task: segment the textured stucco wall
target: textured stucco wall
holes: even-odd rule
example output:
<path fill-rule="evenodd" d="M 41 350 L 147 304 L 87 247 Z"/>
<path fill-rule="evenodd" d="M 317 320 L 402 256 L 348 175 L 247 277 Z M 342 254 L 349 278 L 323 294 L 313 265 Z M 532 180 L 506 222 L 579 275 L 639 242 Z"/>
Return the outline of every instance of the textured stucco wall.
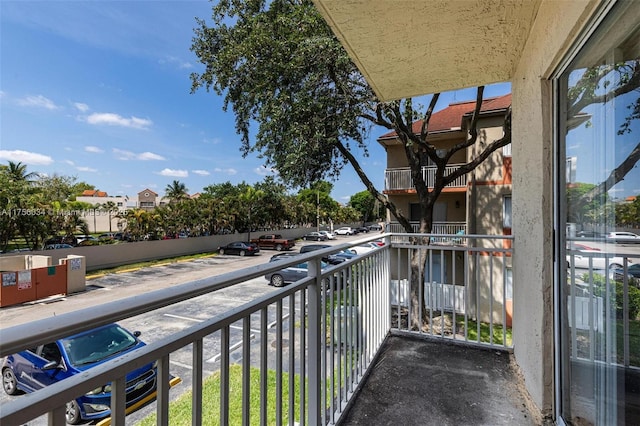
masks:
<path fill-rule="evenodd" d="M 513 227 L 515 231 L 514 284 L 514 352 L 530 395 L 544 414 L 551 414 L 553 407 L 553 355 L 553 198 L 552 93 L 549 78 L 594 10 L 598 2 L 574 0 L 569 2 L 557 1 L 544 1 L 539 9 L 534 25 L 512 80 L 513 106 Z"/>

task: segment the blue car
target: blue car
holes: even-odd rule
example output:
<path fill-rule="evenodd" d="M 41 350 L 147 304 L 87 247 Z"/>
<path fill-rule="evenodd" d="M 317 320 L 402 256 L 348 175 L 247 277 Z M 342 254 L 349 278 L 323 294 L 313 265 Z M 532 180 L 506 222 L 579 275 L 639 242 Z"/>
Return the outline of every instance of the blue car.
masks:
<path fill-rule="evenodd" d="M 3 388 L 7 394 L 14 395 L 22 392 L 32 392 L 82 372 L 106 361 L 146 345 L 139 338 L 140 332 L 131 333 L 117 324 L 110 324 L 84 332 L 8 356 L 3 360 L 2 367 Z M 67 423 L 76 424 L 84 420 L 100 419 L 110 415 L 111 384 L 108 383 L 85 394 L 67 403 L 66 412 Z M 150 363 L 129 373 L 126 382 L 126 405 L 129 406 L 155 392 L 156 388 L 157 370 L 155 363 Z"/>

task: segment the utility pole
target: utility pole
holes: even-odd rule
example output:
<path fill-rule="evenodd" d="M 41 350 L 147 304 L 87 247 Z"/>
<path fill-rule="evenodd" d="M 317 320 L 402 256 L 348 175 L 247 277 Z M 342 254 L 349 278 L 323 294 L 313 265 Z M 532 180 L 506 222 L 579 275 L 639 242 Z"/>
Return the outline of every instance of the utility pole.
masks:
<path fill-rule="evenodd" d="M 317 188 L 317 204 L 316 213 L 317 227 L 317 231 L 321 230 L 320 229 L 319 220 L 320 216 L 319 201 L 319 191 Z"/>

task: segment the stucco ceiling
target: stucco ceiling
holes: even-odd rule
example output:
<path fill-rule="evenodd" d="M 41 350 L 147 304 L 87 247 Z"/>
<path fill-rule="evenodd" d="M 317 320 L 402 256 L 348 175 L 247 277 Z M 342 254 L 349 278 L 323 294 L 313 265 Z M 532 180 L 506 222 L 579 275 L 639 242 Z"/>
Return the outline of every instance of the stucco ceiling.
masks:
<path fill-rule="evenodd" d="M 313 1 L 381 100 L 388 100 L 506 81 L 510 80 L 533 24 L 540 0 L 315 0 Z"/>

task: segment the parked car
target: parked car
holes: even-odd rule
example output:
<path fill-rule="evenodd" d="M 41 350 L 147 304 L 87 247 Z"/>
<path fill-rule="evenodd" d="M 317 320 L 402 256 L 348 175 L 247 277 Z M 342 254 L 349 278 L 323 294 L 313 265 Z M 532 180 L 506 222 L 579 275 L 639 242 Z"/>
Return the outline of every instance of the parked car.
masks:
<path fill-rule="evenodd" d="M 262 249 L 275 249 L 276 251 L 289 250 L 295 246 L 295 240 L 291 239 L 283 238 L 283 236 L 279 234 L 268 234 L 262 235 L 259 238 L 250 240 L 251 243 L 255 243 Z"/>
<path fill-rule="evenodd" d="M 73 236 L 63 236 L 57 235 L 45 240 L 44 244 L 45 246 L 55 244 L 67 244 L 72 245 L 72 246 L 77 244 L 76 238 Z"/>
<path fill-rule="evenodd" d="M 610 232 L 606 237 L 607 240 L 612 241 L 618 243 L 640 243 L 640 236 L 634 233 L 628 232 Z"/>
<path fill-rule="evenodd" d="M 69 244 L 49 244 L 44 247 L 44 250 L 64 249 L 74 248 L 73 247 L 73 246 Z"/>
<path fill-rule="evenodd" d="M 325 230 L 320 230 L 322 231 L 317 231 L 321 234 L 325 235 L 327 238 L 327 240 L 331 240 L 335 239 L 335 235 L 334 234 L 330 232 Z"/>
<path fill-rule="evenodd" d="M 76 236 L 76 245 L 80 246 L 84 246 L 91 245 L 99 244 L 100 240 L 95 237 L 91 235 L 86 235 L 82 236 Z"/>
<path fill-rule="evenodd" d="M 354 229 L 350 227 L 341 227 L 337 229 L 333 232 L 337 235 L 353 235 L 356 233 Z"/>
<path fill-rule="evenodd" d="M 353 251 L 357 254 L 362 254 L 367 253 L 371 251 L 380 247 L 376 243 L 368 242 L 355 246 L 354 246 L 349 249 Z"/>
<path fill-rule="evenodd" d="M 628 276 L 636 279 L 640 279 L 640 263 L 636 263 L 628 265 L 627 270 L 627 274 Z M 614 269 L 616 274 L 620 276 L 620 277 L 624 276 L 624 271 L 622 267 L 615 267 Z"/>
<path fill-rule="evenodd" d="M 336 265 L 341 263 L 347 260 L 347 258 L 340 256 L 335 255 L 337 254 L 331 254 L 326 256 L 322 257 L 322 261 L 332 265 Z M 300 254 L 307 253 L 313 251 L 331 247 L 330 245 L 322 244 L 318 244 L 316 245 L 307 245 L 300 248 Z"/>
<path fill-rule="evenodd" d="M 603 252 L 598 249 L 577 249 L 579 250 L 574 250 L 566 255 L 567 267 L 571 267 L 571 259 L 573 256 L 573 261 L 576 268 L 588 269 L 590 266 L 594 269 L 604 269 L 608 266 L 611 270 L 617 268 L 621 269 L 624 263 L 624 258 L 615 256 L 611 257 L 606 256 Z M 631 262 L 628 258 L 626 263 L 630 264 Z M 589 256 L 590 252 L 593 255 Z"/>
<path fill-rule="evenodd" d="M 327 236 L 318 232 L 313 231 L 313 232 L 308 233 L 303 236 L 303 240 L 308 241 L 324 241 L 328 239 Z"/>
<path fill-rule="evenodd" d="M 359 233 L 368 233 L 370 231 L 369 227 L 365 226 L 361 226 L 361 227 L 356 228 L 356 232 Z"/>
<path fill-rule="evenodd" d="M 349 250 L 345 249 L 333 254 L 323 258 L 322 260 L 328 263 L 333 264 L 338 264 L 357 256 L 357 254 Z M 313 244 L 311 245 L 306 245 L 300 248 L 300 253 L 306 253 L 327 248 L 332 247 L 331 245 L 327 244 Z"/>
<path fill-rule="evenodd" d="M 576 234 L 577 237 L 584 238 L 601 238 L 602 236 L 603 235 L 599 233 L 600 232 L 583 230 L 584 231 L 578 231 Z"/>
<path fill-rule="evenodd" d="M 107 361 L 146 345 L 139 338 L 140 332 L 131 333 L 117 324 L 110 324 L 84 332 L 8 356 L 2 362 L 3 389 L 8 395 L 15 395 L 21 392 L 30 393 L 85 371 Z M 68 424 L 77 424 L 82 421 L 100 419 L 110 416 L 111 392 L 111 384 L 107 383 L 67 403 L 66 418 Z M 156 388 L 157 371 L 155 363 L 149 363 L 131 372 L 126 377 L 126 405 L 129 406 L 155 392 Z"/>
<path fill-rule="evenodd" d="M 233 254 L 242 256 L 249 255 L 254 255 L 260 252 L 260 249 L 257 244 L 253 243 L 246 242 L 240 241 L 232 242 L 224 246 L 218 248 L 218 252 L 221 254 Z"/>
<path fill-rule="evenodd" d="M 265 278 L 269 281 L 270 285 L 277 287 L 281 287 L 288 283 L 294 282 L 304 278 L 308 275 L 308 262 L 302 262 L 297 264 L 296 264 L 278 271 L 266 274 Z M 271 258 L 271 262 L 283 260 L 291 256 L 275 256 Z M 321 268 L 323 269 L 328 266 L 326 262 L 321 262 Z"/>

